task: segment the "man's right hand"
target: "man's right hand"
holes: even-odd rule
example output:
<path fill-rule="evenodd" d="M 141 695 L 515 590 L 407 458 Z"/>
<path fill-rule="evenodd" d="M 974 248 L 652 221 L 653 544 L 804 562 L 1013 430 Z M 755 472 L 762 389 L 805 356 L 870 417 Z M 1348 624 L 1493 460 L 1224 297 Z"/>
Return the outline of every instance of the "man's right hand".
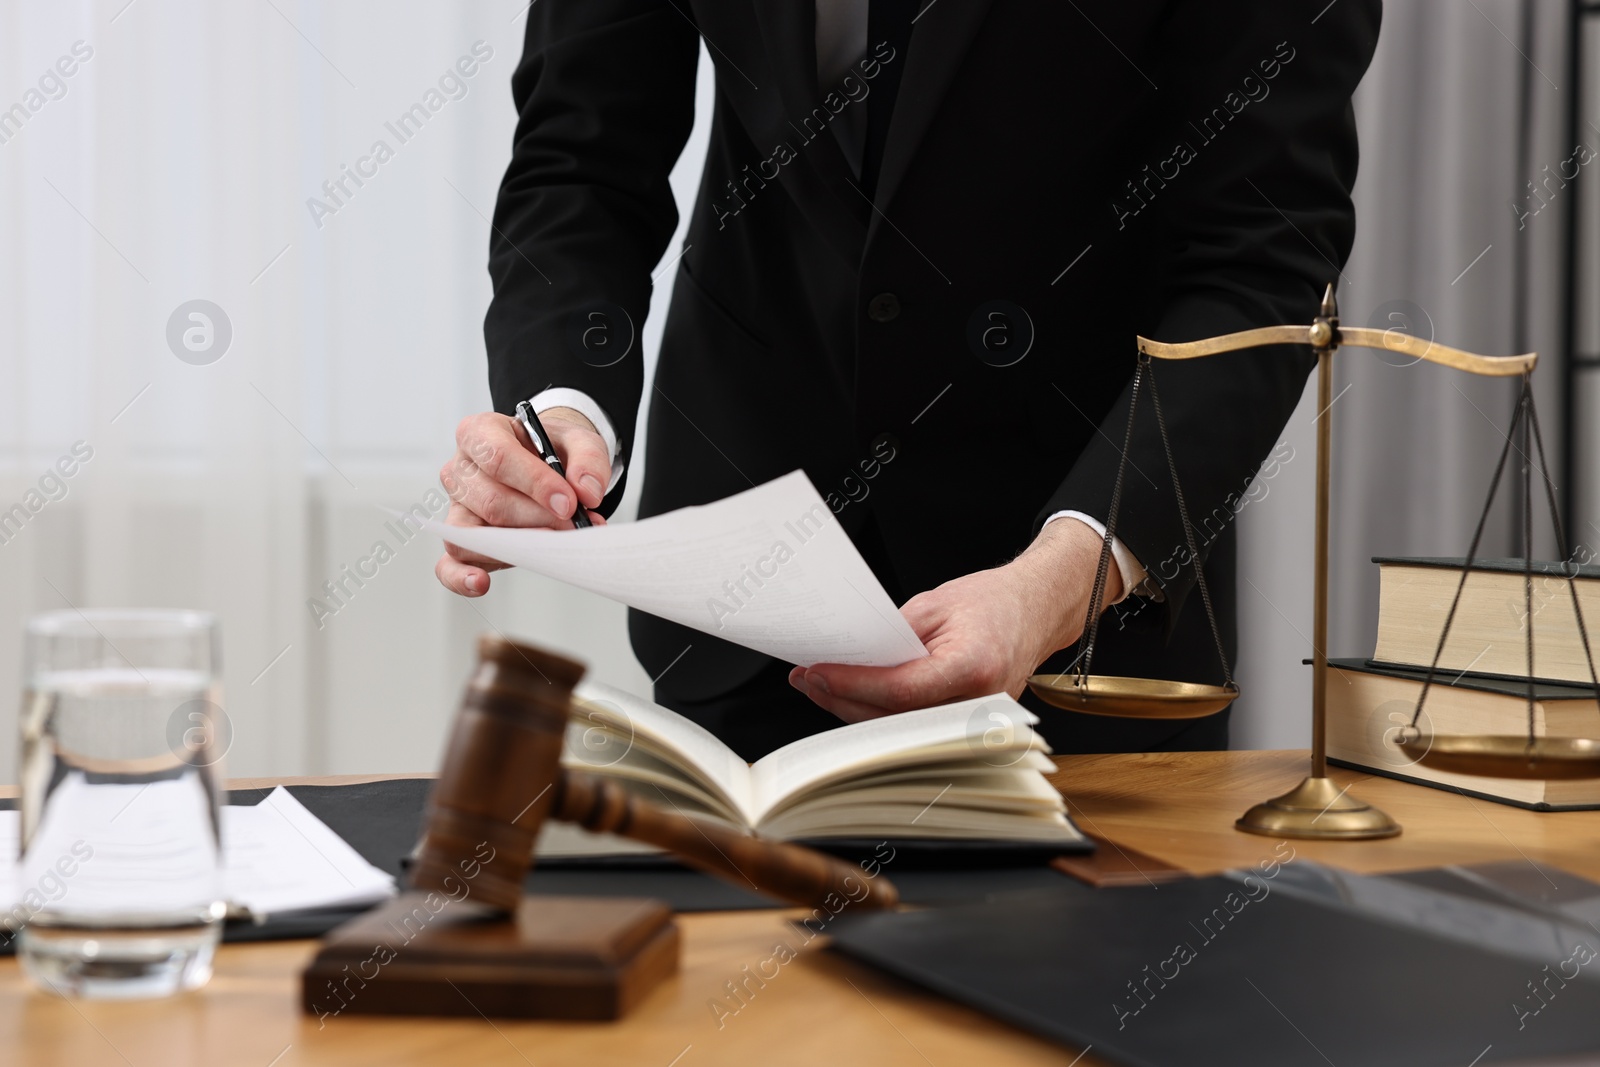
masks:
<path fill-rule="evenodd" d="M 440 470 L 440 481 L 452 501 L 446 522 L 453 525 L 476 526 L 572 528 L 571 518 L 578 503 L 590 509 L 600 506 L 611 472 L 610 455 L 602 438 L 585 416 L 569 408 L 554 407 L 538 416 L 568 474 L 565 481 L 533 451 L 525 430 L 514 418 L 489 411 L 462 419 L 456 430 L 457 452 Z M 434 569 L 440 582 L 453 592 L 470 597 L 482 596 L 489 588 L 489 571 L 507 566 L 449 543 Z M 589 517 L 600 526 L 605 520 L 591 509 Z"/>

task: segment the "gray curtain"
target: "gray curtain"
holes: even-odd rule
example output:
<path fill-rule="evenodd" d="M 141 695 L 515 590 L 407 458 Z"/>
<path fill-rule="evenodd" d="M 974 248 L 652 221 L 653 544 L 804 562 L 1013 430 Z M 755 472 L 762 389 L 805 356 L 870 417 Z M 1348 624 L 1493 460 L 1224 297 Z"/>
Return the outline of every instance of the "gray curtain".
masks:
<path fill-rule="evenodd" d="M 1488 355 L 1538 350 L 1543 360 L 1533 380 L 1555 480 L 1562 484 L 1561 250 L 1579 188 L 1554 177 L 1573 153 L 1566 136 L 1568 10 L 1564 0 L 1389 0 L 1377 54 L 1355 100 L 1363 154 L 1356 191 L 1359 234 L 1338 289 L 1344 323 L 1400 329 Z M 1329 655 L 1370 656 L 1375 642 L 1378 555 L 1464 555 L 1514 410 L 1518 380 L 1481 378 L 1390 355 L 1352 348 L 1335 356 Z M 1311 557 L 1316 410 L 1313 384 L 1285 435 L 1296 456 L 1275 478 L 1269 494 L 1240 514 L 1241 696 L 1236 712 L 1234 747 L 1296 747 L 1309 741 L 1311 613 Z M 1502 556 L 1519 552 L 1517 468 L 1509 466 L 1480 552 Z M 1549 556 L 1554 544 L 1542 491 L 1535 480 L 1536 553 Z M 1529 181 L 1538 184 L 1542 198 L 1527 199 Z"/>

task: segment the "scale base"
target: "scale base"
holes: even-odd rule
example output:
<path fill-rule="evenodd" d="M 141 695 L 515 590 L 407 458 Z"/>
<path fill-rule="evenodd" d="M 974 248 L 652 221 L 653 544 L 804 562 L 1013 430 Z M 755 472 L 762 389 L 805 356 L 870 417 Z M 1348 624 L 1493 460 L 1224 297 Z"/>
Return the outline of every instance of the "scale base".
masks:
<path fill-rule="evenodd" d="M 1351 796 L 1328 777 L 1308 777 L 1289 792 L 1254 806 L 1234 824 L 1237 830 L 1267 836 L 1316 840 L 1356 840 L 1392 837 L 1401 833 L 1401 827 L 1385 813 Z"/>

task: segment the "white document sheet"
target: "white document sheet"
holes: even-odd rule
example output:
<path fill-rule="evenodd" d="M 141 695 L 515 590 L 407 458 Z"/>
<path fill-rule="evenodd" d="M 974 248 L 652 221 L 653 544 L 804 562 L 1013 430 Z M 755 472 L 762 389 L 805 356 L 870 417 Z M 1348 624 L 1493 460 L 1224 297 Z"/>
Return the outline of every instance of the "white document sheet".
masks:
<path fill-rule="evenodd" d="M 396 893 L 394 878 L 369 863 L 351 846 L 280 785 L 256 806 L 226 805 L 221 807 L 224 868 L 223 882 L 228 900 L 258 916 L 311 908 L 341 907 L 376 903 Z"/>
<path fill-rule="evenodd" d="M 84 771 L 74 769 L 57 784 L 31 838 L 29 852 L 17 868 L 16 892 L 35 891 L 34 901 L 47 900 L 62 911 L 90 915 L 115 914 L 129 907 L 150 914 L 191 915 L 221 898 L 216 839 L 212 833 L 208 802 L 195 770 L 187 770 L 182 777 L 144 783 L 90 783 Z"/>
<path fill-rule="evenodd" d="M 18 867 L 18 858 L 20 850 L 20 812 L 14 809 L 0 810 L 0 940 L 10 933 L 6 912 L 21 899 L 20 874 Z"/>
<path fill-rule="evenodd" d="M 222 841 L 221 896 L 257 916 L 314 908 L 342 907 L 376 903 L 396 893 L 394 878 L 372 865 L 281 786 L 255 806 L 224 805 L 220 808 Z M 20 827 L 18 811 L 0 811 L 0 912 L 8 912 L 29 888 L 38 888 L 40 899 L 66 899 L 58 889 L 65 881 L 65 892 L 82 911 L 119 911 L 132 904 L 134 911 L 168 905 L 173 885 L 185 886 L 200 873 L 214 881 L 217 874 L 214 855 L 175 854 L 171 848 L 147 854 L 143 863 L 131 864 L 104 846 L 75 867 L 72 876 L 44 881 L 16 864 Z M 163 791 L 151 787 L 131 805 L 126 800 L 143 787 L 118 785 L 94 796 L 97 804 L 127 807 L 126 817 L 118 817 L 119 829 L 143 810 L 149 823 L 164 812 Z M 76 817 L 62 826 L 63 841 L 80 831 Z M 39 852 L 52 860 L 56 854 L 40 842 Z M 189 785 L 184 794 L 198 800 L 200 793 Z M 149 829 L 138 823 L 140 835 L 149 836 Z"/>
<path fill-rule="evenodd" d="M 801 666 L 827 662 L 891 667 L 928 654 L 804 473 L 797 471 L 709 505 L 689 507 L 643 520 L 581 530 L 463 527 L 428 521 L 426 527 L 452 543 Z"/>

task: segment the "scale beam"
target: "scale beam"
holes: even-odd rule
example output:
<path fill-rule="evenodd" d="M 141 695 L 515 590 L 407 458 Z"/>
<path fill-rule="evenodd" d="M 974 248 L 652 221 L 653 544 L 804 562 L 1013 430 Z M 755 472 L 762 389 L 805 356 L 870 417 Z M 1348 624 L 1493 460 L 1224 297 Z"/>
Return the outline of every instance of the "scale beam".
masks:
<path fill-rule="evenodd" d="M 1288 344 L 1300 344 L 1320 348 L 1358 347 L 1395 352 L 1469 373 L 1486 376 L 1515 376 L 1531 371 L 1537 362 L 1537 353 L 1498 357 L 1483 356 L 1393 330 L 1327 325 L 1320 322 L 1307 326 L 1285 325 L 1264 327 L 1183 343 L 1164 343 L 1137 336 L 1138 351 L 1153 358 L 1175 360 L 1198 358 L 1255 347 Z"/>

